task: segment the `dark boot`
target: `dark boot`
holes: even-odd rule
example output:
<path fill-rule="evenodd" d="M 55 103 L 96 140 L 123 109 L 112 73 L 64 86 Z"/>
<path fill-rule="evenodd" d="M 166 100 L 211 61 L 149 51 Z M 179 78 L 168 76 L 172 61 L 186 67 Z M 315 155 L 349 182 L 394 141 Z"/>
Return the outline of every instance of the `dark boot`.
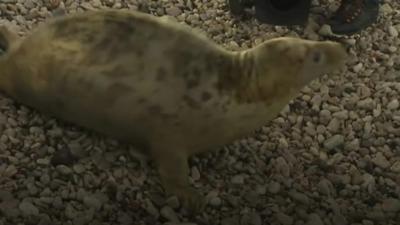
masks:
<path fill-rule="evenodd" d="M 259 21 L 264 23 L 282 26 L 300 25 L 304 25 L 307 23 L 311 2 L 311 0 L 255 0 L 255 16 Z"/>
<path fill-rule="evenodd" d="M 228 5 L 232 14 L 235 15 L 241 15 L 244 13 L 244 9 L 247 8 L 251 8 L 254 4 L 254 0 L 228 0 Z"/>
<path fill-rule="evenodd" d="M 376 22 L 378 17 L 379 11 L 379 0 L 342 0 L 341 4 L 339 8 L 329 22 L 332 28 L 332 32 L 336 34 L 347 35 L 351 35 L 360 31 Z"/>

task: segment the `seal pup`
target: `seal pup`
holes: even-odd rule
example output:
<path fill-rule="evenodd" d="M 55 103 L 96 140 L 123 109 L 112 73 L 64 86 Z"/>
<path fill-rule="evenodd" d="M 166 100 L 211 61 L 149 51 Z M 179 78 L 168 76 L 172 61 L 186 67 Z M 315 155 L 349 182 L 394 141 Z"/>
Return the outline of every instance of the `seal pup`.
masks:
<path fill-rule="evenodd" d="M 3 27 L 0 32 L 0 45 L 7 51 L 0 58 L 0 90 L 13 99 L 47 114 L 132 144 L 155 160 L 165 192 L 178 197 L 186 208 L 199 212 L 205 205 L 204 198 L 190 186 L 189 178 L 188 156 L 218 148 L 251 133 L 275 117 L 304 86 L 321 75 L 340 68 L 345 63 L 346 51 L 340 44 L 328 41 L 321 42 L 285 37 L 272 39 L 247 50 L 234 52 L 227 50 L 183 25 L 143 13 L 111 10 L 101 10 L 78 13 L 54 18 L 43 24 L 26 37 L 18 39 Z"/>

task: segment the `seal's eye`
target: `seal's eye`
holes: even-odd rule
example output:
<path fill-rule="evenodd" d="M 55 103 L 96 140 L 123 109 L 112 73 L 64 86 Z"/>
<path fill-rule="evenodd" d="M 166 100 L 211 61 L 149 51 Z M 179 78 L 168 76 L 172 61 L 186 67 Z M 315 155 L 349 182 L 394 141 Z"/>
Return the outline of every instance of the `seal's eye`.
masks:
<path fill-rule="evenodd" d="M 318 64 L 322 62 L 323 56 L 323 55 L 320 51 L 316 51 L 312 53 L 312 58 L 313 62 Z"/>

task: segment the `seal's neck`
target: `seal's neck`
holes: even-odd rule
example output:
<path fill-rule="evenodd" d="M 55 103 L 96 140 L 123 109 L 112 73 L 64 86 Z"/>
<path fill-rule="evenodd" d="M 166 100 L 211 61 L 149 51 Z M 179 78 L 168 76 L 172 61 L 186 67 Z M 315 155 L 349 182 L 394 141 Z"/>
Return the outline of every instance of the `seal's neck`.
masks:
<path fill-rule="evenodd" d="M 258 88 L 257 83 L 257 72 L 255 62 L 254 54 L 252 54 L 251 50 L 246 50 L 244 51 L 236 52 L 232 52 L 230 55 L 228 65 L 229 63 L 229 70 L 223 71 L 224 76 L 220 76 L 220 88 L 231 93 L 235 99 L 239 102 L 245 102 L 250 103 L 260 101 L 262 100 Z"/>

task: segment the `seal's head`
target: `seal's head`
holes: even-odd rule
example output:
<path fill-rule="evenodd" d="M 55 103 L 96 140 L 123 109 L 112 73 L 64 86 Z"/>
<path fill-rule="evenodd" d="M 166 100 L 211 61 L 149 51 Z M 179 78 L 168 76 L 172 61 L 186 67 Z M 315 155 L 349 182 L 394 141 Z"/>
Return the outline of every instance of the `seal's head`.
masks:
<path fill-rule="evenodd" d="M 330 41 L 313 41 L 297 38 L 284 37 L 272 39 L 263 43 L 248 51 L 250 60 L 253 60 L 254 76 L 254 80 L 256 84 L 253 88 L 257 88 L 258 97 L 265 101 L 278 96 L 284 96 L 288 98 L 292 98 L 306 85 L 323 74 L 330 73 L 342 67 L 347 57 L 346 48 L 341 44 Z"/>

